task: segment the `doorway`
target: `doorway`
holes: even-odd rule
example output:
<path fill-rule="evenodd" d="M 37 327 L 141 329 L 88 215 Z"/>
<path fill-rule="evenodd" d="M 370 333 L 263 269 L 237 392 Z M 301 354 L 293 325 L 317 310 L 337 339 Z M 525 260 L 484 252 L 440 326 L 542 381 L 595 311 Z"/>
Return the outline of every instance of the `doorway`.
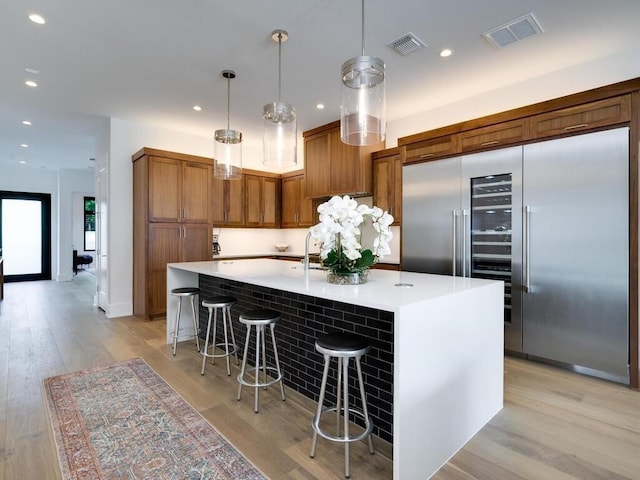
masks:
<path fill-rule="evenodd" d="M 4 265 L 4 282 L 11 282 L 39 280 L 51 280 L 51 194 L 0 191 L 0 250 Z"/>

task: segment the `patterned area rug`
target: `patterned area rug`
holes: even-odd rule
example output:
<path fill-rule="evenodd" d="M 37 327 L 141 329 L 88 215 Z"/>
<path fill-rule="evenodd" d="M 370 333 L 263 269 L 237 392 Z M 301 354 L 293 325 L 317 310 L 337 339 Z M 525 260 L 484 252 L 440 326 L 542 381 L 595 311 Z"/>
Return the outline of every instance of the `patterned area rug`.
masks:
<path fill-rule="evenodd" d="M 207 479 L 267 479 L 264 475 L 239 452 L 172 388 L 141 359 L 137 358 L 113 365 L 48 378 L 43 381 L 63 478 L 68 479 L 156 479 L 160 480 Z"/>

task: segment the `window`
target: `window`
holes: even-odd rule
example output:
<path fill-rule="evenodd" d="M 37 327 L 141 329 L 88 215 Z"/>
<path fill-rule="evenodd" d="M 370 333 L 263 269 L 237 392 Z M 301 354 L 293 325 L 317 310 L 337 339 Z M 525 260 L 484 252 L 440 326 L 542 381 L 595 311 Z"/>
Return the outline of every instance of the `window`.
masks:
<path fill-rule="evenodd" d="M 84 251 L 95 251 L 95 197 L 84 197 Z"/>

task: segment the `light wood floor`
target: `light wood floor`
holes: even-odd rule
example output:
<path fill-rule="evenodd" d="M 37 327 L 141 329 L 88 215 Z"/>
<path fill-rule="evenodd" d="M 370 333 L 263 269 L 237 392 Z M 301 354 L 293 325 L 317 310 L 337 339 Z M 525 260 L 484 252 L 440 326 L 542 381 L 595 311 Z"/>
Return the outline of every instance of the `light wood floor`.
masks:
<path fill-rule="evenodd" d="M 253 413 L 251 390 L 245 390 L 242 401 L 237 402 L 234 372 L 228 378 L 221 360 L 214 366 L 208 365 L 206 375 L 200 376 L 200 357 L 191 342 L 180 343 L 176 358 L 165 343 L 164 321 L 141 322 L 129 317 L 110 320 L 92 306 L 93 276 L 83 271 L 70 282 L 32 282 L 5 284 L 5 299 L 0 304 L 0 480 L 59 479 L 55 449 L 50 437 L 41 384 L 45 377 L 141 356 L 240 450 L 272 479 L 341 479 L 343 470 L 342 448 L 320 439 L 315 460 L 309 457 L 313 403 L 288 390 L 287 402 L 280 401 L 274 387 L 262 395 L 260 414 Z M 505 408 L 433 477 L 439 480 L 590 479 L 640 479 L 640 394 L 622 386 L 514 358 L 505 358 Z M 382 452 L 370 457 L 364 443 L 354 445 L 352 455 L 352 479 L 391 479 L 392 475 L 388 446 L 375 442 Z"/>

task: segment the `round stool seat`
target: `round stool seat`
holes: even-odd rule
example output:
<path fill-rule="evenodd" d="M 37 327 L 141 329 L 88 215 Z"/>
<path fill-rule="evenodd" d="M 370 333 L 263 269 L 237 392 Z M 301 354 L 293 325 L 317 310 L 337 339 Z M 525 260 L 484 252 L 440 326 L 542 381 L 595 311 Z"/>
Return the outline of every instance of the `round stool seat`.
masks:
<path fill-rule="evenodd" d="M 235 297 L 229 296 L 216 296 L 202 300 L 202 306 L 207 308 L 211 307 L 212 308 L 220 308 L 233 305 L 237 301 Z"/>
<path fill-rule="evenodd" d="M 273 323 L 277 323 L 281 319 L 280 313 L 274 310 L 266 309 L 258 309 L 254 310 L 251 310 L 241 314 L 239 317 L 239 321 L 244 324 L 259 325 L 265 325 Z"/>
<path fill-rule="evenodd" d="M 345 332 L 336 332 L 320 335 L 316 341 L 316 349 L 321 353 L 333 356 L 362 356 L 370 349 L 371 345 L 370 341 L 366 338 L 356 334 Z"/>
<path fill-rule="evenodd" d="M 200 293 L 200 289 L 195 287 L 183 287 L 179 288 L 176 288 L 171 290 L 171 294 L 177 296 L 186 296 L 198 294 Z"/>

